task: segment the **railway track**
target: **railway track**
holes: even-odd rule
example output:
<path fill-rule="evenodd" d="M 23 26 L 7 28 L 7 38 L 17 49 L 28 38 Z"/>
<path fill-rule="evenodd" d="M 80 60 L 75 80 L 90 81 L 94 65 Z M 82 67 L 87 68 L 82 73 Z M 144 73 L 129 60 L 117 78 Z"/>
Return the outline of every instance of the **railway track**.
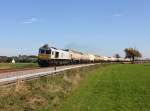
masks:
<path fill-rule="evenodd" d="M 10 70 L 10 72 L 6 72 L 0 73 L 0 85 L 5 85 L 9 84 L 14 83 L 18 80 L 27 80 L 35 78 L 42 76 L 50 75 L 54 74 L 58 74 L 56 73 L 59 72 L 71 69 L 83 67 L 94 65 L 95 64 L 82 64 L 78 65 L 73 65 L 63 66 L 59 66 L 55 69 L 54 67 L 42 68 L 33 69 L 23 70 L 15 71 L 11 72 Z"/>

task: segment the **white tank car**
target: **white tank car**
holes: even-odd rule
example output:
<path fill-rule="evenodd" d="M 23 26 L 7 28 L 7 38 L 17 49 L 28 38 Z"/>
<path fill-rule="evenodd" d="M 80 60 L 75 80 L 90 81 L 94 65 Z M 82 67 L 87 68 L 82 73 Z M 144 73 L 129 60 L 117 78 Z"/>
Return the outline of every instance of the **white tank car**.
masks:
<path fill-rule="evenodd" d="M 118 58 L 119 61 L 127 61 L 123 58 Z"/>
<path fill-rule="evenodd" d="M 94 62 L 100 62 L 100 56 L 96 55 L 95 54 Z"/>
<path fill-rule="evenodd" d="M 110 59 L 106 56 L 101 56 L 100 60 L 101 58 L 101 61 L 108 61 Z"/>
<path fill-rule="evenodd" d="M 116 61 L 117 61 L 117 58 L 113 57 L 110 57 L 110 61 L 113 61 L 111 62 Z"/>
<path fill-rule="evenodd" d="M 95 58 L 95 55 L 91 54 L 88 54 L 88 57 L 90 62 L 94 62 Z"/>
<path fill-rule="evenodd" d="M 68 51 L 70 56 L 70 58 L 72 61 L 73 62 L 77 62 L 77 63 L 81 61 L 81 59 L 82 53 L 74 50 L 69 49 L 65 50 Z"/>
<path fill-rule="evenodd" d="M 81 61 L 84 63 L 87 62 L 85 63 L 89 62 L 89 55 L 85 53 L 82 53 Z"/>
<path fill-rule="evenodd" d="M 131 60 L 127 58 L 125 59 L 124 60 L 124 61 L 129 62 Z"/>

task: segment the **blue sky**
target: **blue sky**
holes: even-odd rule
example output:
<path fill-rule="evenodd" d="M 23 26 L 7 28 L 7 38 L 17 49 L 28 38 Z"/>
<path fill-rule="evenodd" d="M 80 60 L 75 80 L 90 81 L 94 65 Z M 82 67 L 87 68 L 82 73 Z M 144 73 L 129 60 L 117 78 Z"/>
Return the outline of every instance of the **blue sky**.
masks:
<path fill-rule="evenodd" d="M 150 57 L 150 1 L 148 0 L 1 0 L 0 3 L 0 55 L 9 55 L 7 56 L 22 54 L 37 54 L 38 48 L 42 45 L 46 43 L 52 46 L 63 48 L 72 48 L 83 51 L 88 52 L 104 55 L 111 56 L 117 53 L 124 55 L 123 49 L 127 47 L 135 47 L 141 51 L 144 57 Z"/>

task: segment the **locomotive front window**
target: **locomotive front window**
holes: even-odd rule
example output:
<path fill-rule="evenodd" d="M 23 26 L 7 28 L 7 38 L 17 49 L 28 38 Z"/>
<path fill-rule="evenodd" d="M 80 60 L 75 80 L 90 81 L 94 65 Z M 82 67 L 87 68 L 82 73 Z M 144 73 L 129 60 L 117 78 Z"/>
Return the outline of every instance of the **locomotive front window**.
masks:
<path fill-rule="evenodd" d="M 51 50 L 46 50 L 46 54 L 51 54 Z"/>
<path fill-rule="evenodd" d="M 39 50 L 40 55 L 41 54 L 45 53 L 45 50 Z"/>

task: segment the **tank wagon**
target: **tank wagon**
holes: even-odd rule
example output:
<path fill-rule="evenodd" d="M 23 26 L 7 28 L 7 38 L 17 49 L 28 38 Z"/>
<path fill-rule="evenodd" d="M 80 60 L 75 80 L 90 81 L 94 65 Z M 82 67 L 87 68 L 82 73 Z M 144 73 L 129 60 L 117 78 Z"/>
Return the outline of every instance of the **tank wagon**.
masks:
<path fill-rule="evenodd" d="M 78 64 L 76 63 L 81 63 L 82 57 L 82 52 L 77 51 L 70 49 L 66 49 L 66 50 L 69 54 L 70 55 L 71 63 Z"/>
<path fill-rule="evenodd" d="M 69 49 L 59 49 L 54 47 L 50 47 L 47 45 L 45 45 L 41 47 L 39 49 L 38 60 L 38 64 L 43 67 L 51 66 L 55 65 L 59 65 L 74 64 L 87 63 L 91 63 L 108 62 L 113 62 L 117 60 L 121 61 L 122 62 L 128 61 L 122 58 L 119 59 L 107 57 L 108 56 L 102 56 L 90 54 L 77 51 Z"/>
<path fill-rule="evenodd" d="M 81 59 L 81 63 L 87 63 L 91 60 L 89 60 L 89 55 L 86 53 L 82 53 Z"/>

